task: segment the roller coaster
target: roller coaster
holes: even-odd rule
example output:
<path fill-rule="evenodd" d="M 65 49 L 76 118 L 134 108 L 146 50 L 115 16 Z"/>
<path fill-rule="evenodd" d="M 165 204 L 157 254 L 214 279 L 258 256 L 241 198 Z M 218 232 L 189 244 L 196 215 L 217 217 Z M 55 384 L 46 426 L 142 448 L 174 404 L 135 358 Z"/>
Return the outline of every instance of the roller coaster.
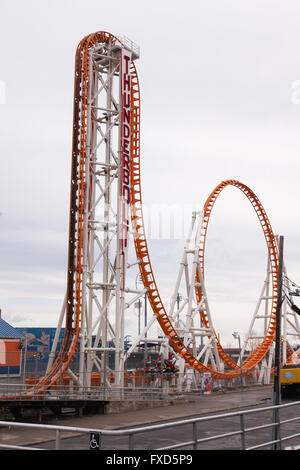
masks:
<path fill-rule="evenodd" d="M 83 38 L 77 48 L 75 62 L 72 157 L 71 172 L 67 289 L 58 324 L 57 335 L 65 324 L 63 343 L 56 354 L 57 338 L 54 342 L 46 374 L 35 385 L 41 392 L 58 383 L 67 374 L 76 383 L 88 387 L 91 383 L 92 372 L 96 367 L 105 385 L 108 375 L 112 373 L 114 385 L 123 386 L 126 360 L 153 324 L 157 322 L 163 333 L 161 347 L 174 351 L 182 373 L 188 368 L 196 373 L 209 372 L 217 380 L 228 380 L 257 371 L 270 354 L 274 343 L 278 289 L 278 249 L 277 240 L 262 204 L 251 189 L 237 180 L 222 181 L 209 195 L 202 210 L 192 214 L 192 219 L 169 311 L 165 307 L 160 295 L 152 268 L 146 235 L 142 204 L 140 135 L 141 113 L 140 87 L 135 62 L 139 57 L 139 48 L 129 40 L 104 32 L 96 32 Z M 258 217 L 265 239 L 268 258 L 267 282 L 260 298 L 265 300 L 269 310 L 265 317 L 264 336 L 241 364 L 235 363 L 224 350 L 214 330 L 204 282 L 205 248 L 210 217 L 217 199 L 229 185 L 244 193 Z M 145 328 L 128 351 L 124 351 L 125 320 L 126 312 L 146 292 L 153 314 Z M 180 309 L 175 309 L 176 297 L 182 280 L 186 287 L 186 297 Z M 134 278 L 127 273 L 133 269 L 140 273 L 143 289 L 126 284 Z M 70 367 L 77 353 L 80 357 L 79 372 L 75 374 Z M 107 354 L 110 349 L 114 351 L 114 369 L 108 367 Z M 129 245 L 133 238 L 135 260 L 129 260 Z M 197 338 L 206 340 L 206 346 L 199 352 Z M 113 340 L 114 348 L 107 348 L 109 338 Z M 293 351 L 285 341 L 287 355 Z M 295 329 L 300 338 L 300 330 L 297 323 Z"/>

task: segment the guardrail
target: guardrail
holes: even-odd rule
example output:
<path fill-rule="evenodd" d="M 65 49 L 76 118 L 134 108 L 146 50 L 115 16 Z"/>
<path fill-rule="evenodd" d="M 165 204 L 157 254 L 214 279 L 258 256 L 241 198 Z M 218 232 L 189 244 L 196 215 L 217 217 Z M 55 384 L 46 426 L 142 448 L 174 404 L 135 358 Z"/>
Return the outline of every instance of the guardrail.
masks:
<path fill-rule="evenodd" d="M 213 391 L 222 391 L 238 389 L 246 389 L 250 386 L 259 386 L 252 376 L 238 377 L 229 381 L 219 381 L 215 380 L 208 374 L 198 374 L 197 379 L 193 381 L 184 375 L 160 372 L 126 371 L 123 387 L 116 387 L 114 383 L 108 381 L 106 386 L 100 382 L 98 375 L 89 387 L 84 387 L 74 380 L 75 374 L 69 377 L 64 377 L 58 385 L 52 385 L 44 392 L 49 394 L 61 396 L 69 394 L 79 394 L 87 398 L 92 395 L 97 395 L 98 399 L 109 400 L 119 397 L 126 399 L 130 396 L 140 399 L 149 398 L 149 395 L 156 395 L 159 399 L 171 394 L 178 395 L 193 392 L 198 394 L 209 393 Z M 17 400 L 19 393 L 26 394 L 29 390 L 37 399 L 40 395 L 40 387 L 36 387 L 39 377 L 38 376 L 20 380 L 23 378 L 0 378 L 0 398 L 15 394 Z M 207 376 L 210 376 L 209 381 Z"/>
<path fill-rule="evenodd" d="M 101 443 L 104 436 L 110 436 L 114 438 L 122 436 L 127 438 L 127 446 L 128 450 L 137 450 L 138 448 L 135 443 L 136 435 L 143 433 L 165 430 L 182 426 L 190 426 L 191 438 L 179 443 L 152 449 L 155 450 L 166 451 L 176 449 L 183 449 L 187 447 L 197 450 L 201 444 L 222 439 L 236 436 L 240 438 L 240 450 L 253 450 L 265 448 L 281 449 L 284 443 L 300 436 L 300 432 L 282 435 L 282 431 L 283 427 L 290 423 L 300 420 L 300 414 L 291 418 L 283 419 L 280 415 L 284 409 L 300 406 L 300 402 L 295 402 L 274 406 L 269 406 L 214 415 L 189 419 L 184 419 L 166 423 L 132 428 L 121 430 L 92 429 L 64 426 L 46 425 L 23 423 L 0 421 L 0 427 L 18 428 L 23 427 L 33 430 L 52 430 L 54 436 L 52 440 L 55 440 L 55 451 L 61 448 L 62 435 L 68 433 L 72 433 L 84 435 L 88 434 L 99 437 L 99 448 L 101 451 Z M 239 429 L 202 438 L 199 438 L 199 424 L 209 423 L 222 419 L 231 419 L 238 416 L 240 424 Z M 276 427 L 278 431 L 278 439 L 269 438 L 252 446 L 246 446 L 246 438 L 248 433 L 266 430 L 274 430 Z M 262 413 L 270 410 L 275 418 L 271 422 L 258 425 L 259 426 L 246 427 L 245 422 L 245 418 L 257 413 Z M 34 447 L 26 447 L 4 444 L 0 444 L 0 448 L 13 449 L 29 449 L 42 450 Z M 296 447 L 290 446 L 285 449 L 293 449 Z M 117 449 L 113 443 L 113 449 Z M 185 431 L 183 435 L 188 435 Z"/>
<path fill-rule="evenodd" d="M 176 392 L 170 393 L 169 389 L 164 390 L 162 387 L 114 387 L 95 386 L 83 387 L 78 385 L 74 386 L 56 385 L 52 385 L 41 392 L 41 387 L 33 384 L 0 384 L 0 400 L 5 403 L 5 400 L 14 401 L 19 401 L 22 397 L 25 399 L 29 398 L 33 400 L 61 400 L 76 399 L 113 401 L 118 400 L 160 400 L 177 398 L 181 395 Z"/>

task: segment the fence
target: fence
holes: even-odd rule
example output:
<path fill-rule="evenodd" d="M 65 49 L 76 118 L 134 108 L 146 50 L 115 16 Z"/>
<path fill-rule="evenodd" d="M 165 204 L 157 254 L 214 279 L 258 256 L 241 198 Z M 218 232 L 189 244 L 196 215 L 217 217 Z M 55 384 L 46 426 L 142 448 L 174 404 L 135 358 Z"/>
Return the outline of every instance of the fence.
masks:
<path fill-rule="evenodd" d="M 67 399 L 66 397 L 104 400 L 123 399 L 157 399 L 159 400 L 175 396 L 178 397 L 183 396 L 188 393 L 205 394 L 209 394 L 212 392 L 238 389 L 244 389 L 257 383 L 252 376 L 247 376 L 242 379 L 238 377 L 230 381 L 221 380 L 214 380 L 210 374 L 204 373 L 203 374 L 197 373 L 189 383 L 185 374 L 181 376 L 179 373 L 148 373 L 143 370 L 124 371 L 124 387 L 117 387 L 114 382 L 114 377 L 112 374 L 104 378 L 99 372 L 91 374 L 91 379 L 90 386 L 84 386 L 80 385 L 85 382 L 79 378 L 78 383 L 74 382 L 74 376 L 68 375 L 58 378 L 56 385 L 46 386 L 42 393 L 38 384 L 39 377 L 26 377 L 23 374 L 17 378 L 13 378 L 6 377 L 0 380 L 0 396 L 2 400 L 7 396 L 13 398 L 19 399 L 19 396 L 28 394 L 35 397 L 36 399 L 55 396 L 57 398 Z"/>
<path fill-rule="evenodd" d="M 170 396 L 164 389 L 157 387 L 117 387 L 91 386 L 87 387 L 71 384 L 71 386 L 59 385 L 52 385 L 41 391 L 41 386 L 33 384 L 0 383 L 0 397 L 2 406 L 5 406 L 5 400 L 18 401 L 29 398 L 35 401 L 42 400 L 62 400 L 66 402 L 69 400 L 101 400 L 105 401 L 124 400 L 162 400 Z M 172 394 L 172 398 L 180 396 L 177 394 Z"/>

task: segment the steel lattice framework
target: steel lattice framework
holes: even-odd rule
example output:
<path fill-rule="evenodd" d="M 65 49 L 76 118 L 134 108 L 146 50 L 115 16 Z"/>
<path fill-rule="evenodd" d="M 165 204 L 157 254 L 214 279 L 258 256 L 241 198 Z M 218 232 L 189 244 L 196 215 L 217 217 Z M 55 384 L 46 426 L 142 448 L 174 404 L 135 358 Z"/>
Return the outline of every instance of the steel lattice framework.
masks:
<path fill-rule="evenodd" d="M 140 91 L 138 77 L 134 61 L 139 55 L 134 45 L 106 32 L 98 32 L 85 37 L 77 47 L 75 63 L 73 137 L 70 212 L 68 266 L 66 299 L 61 313 L 60 322 L 65 318 L 65 330 L 63 342 L 55 361 L 50 361 L 46 375 L 37 384 L 42 390 L 57 382 L 66 374 L 70 374 L 74 380 L 82 384 L 88 384 L 93 364 L 105 375 L 107 369 L 105 350 L 108 336 L 114 339 L 115 365 L 113 372 L 116 384 L 122 385 L 124 368 L 124 312 L 132 303 L 146 292 L 154 315 L 170 345 L 187 366 L 198 372 L 209 371 L 217 379 L 231 379 L 241 374 L 240 368 L 225 352 L 215 335 L 207 304 L 204 281 L 205 246 L 208 224 L 216 199 L 226 187 L 233 186 L 240 190 L 249 200 L 260 222 L 266 241 L 272 281 L 272 305 L 266 332 L 264 338 L 242 364 L 243 374 L 253 370 L 265 357 L 273 343 L 275 334 L 278 281 L 278 248 L 269 220 L 260 202 L 252 190 L 237 180 L 227 180 L 218 185 L 206 200 L 194 247 L 194 261 L 192 275 L 196 306 L 194 310 L 199 316 L 208 336 L 213 336 L 214 345 L 221 361 L 229 366 L 229 370 L 225 371 L 199 360 L 179 335 L 161 299 L 151 264 L 143 216 L 141 180 L 140 127 Z M 133 235 L 136 259 L 144 287 L 141 291 L 128 288 L 126 284 L 128 241 L 130 229 Z M 69 367 L 79 350 L 81 356 L 79 376 L 75 376 Z M 126 121 L 130 123 L 130 130 L 127 134 Z M 115 316 L 114 321 L 109 317 L 111 310 Z M 186 339 L 190 331 L 186 326 Z M 100 351 L 101 359 L 96 356 Z M 97 343 L 102 339 L 102 346 Z"/>

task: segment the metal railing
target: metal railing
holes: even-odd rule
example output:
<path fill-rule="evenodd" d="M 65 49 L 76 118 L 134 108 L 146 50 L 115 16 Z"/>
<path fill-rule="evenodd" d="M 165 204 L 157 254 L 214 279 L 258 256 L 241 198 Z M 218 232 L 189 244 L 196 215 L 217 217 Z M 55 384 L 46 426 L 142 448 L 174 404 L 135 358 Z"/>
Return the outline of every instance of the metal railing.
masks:
<path fill-rule="evenodd" d="M 120 44 L 124 44 L 124 46 L 130 48 L 128 49 L 132 51 L 137 55 L 135 56 L 140 57 L 140 46 L 133 42 L 132 40 L 125 36 L 121 36 L 117 35 L 117 39 L 122 43 Z"/>
<path fill-rule="evenodd" d="M 23 398 L 25 399 L 29 398 L 36 401 L 39 400 L 90 400 L 116 401 L 121 400 L 167 400 L 181 397 L 181 394 L 174 392 L 170 393 L 169 389 L 164 390 L 162 387 L 126 387 L 90 386 L 86 387 L 72 384 L 72 386 L 58 385 L 52 385 L 42 391 L 40 385 L 30 384 L 4 383 L 0 383 L 0 400 L 5 404 L 5 400 L 14 401 L 18 401 Z"/>
<path fill-rule="evenodd" d="M 189 419 L 184 419 L 166 423 L 132 428 L 121 430 L 93 429 L 74 427 L 0 421 L 0 425 L 3 433 L 3 427 L 16 428 L 24 427 L 30 430 L 53 431 L 53 436 L 52 440 L 55 440 L 55 450 L 61 449 L 62 435 L 67 433 L 69 438 L 71 434 L 84 435 L 94 433 L 98 434 L 100 443 L 99 448 L 101 451 L 101 443 L 104 436 L 109 436 L 112 438 L 119 438 L 123 436 L 127 439 L 127 446 L 128 450 L 136 450 L 142 447 L 136 445 L 135 440 L 140 433 L 157 432 L 173 428 L 180 428 L 180 426 L 190 426 L 191 434 L 191 438 L 187 440 L 179 442 L 162 447 L 154 447 L 153 450 L 167 451 L 174 449 L 183 449 L 187 447 L 197 450 L 199 446 L 214 441 L 227 438 L 238 437 L 240 441 L 239 449 L 244 450 L 253 450 L 266 448 L 281 449 L 286 442 L 296 438 L 300 438 L 300 432 L 294 432 L 283 435 L 282 431 L 285 426 L 300 420 L 300 414 L 295 417 L 293 409 L 293 416 L 288 418 L 283 419 L 280 413 L 289 408 L 295 408 L 300 405 L 300 402 L 295 402 L 274 406 L 268 406 L 264 407 L 225 413 Z M 217 434 L 207 437 L 199 437 L 199 424 L 216 422 L 217 420 L 234 418 L 239 417 L 239 429 Z M 273 417 L 277 416 L 276 420 L 272 419 L 267 423 L 246 427 L 245 419 L 258 413 L 265 413 L 266 411 L 273 412 Z M 248 434 L 263 431 L 270 430 L 267 439 L 253 445 L 247 447 L 246 443 Z M 13 449 L 19 448 L 41 450 L 38 448 L 5 444 L 0 444 L 0 448 Z M 277 427 L 278 431 L 278 439 L 272 439 L 272 431 Z M 117 449 L 116 444 L 112 443 L 112 449 Z M 187 436 L 187 431 L 182 434 Z M 51 440 L 48 434 L 47 440 Z M 286 449 L 294 447 L 286 447 Z"/>
<path fill-rule="evenodd" d="M 194 392 L 198 394 L 209 393 L 213 391 L 231 391 L 237 389 L 246 389 L 251 386 L 260 386 L 252 376 L 238 377 L 232 380 L 215 380 L 211 377 L 207 383 L 207 374 L 198 373 L 197 380 L 191 381 L 187 380 L 185 374 L 170 374 L 162 372 L 147 372 L 140 370 L 133 371 L 127 370 L 124 380 L 124 388 L 116 387 L 114 383 L 109 381 L 104 385 L 98 377 L 97 382 L 93 381 L 91 386 L 84 387 L 73 381 L 71 377 L 67 378 L 62 377 L 58 385 L 48 387 L 52 394 L 55 392 L 57 396 L 72 395 L 76 393 L 86 397 L 91 396 L 97 396 L 101 399 L 112 399 L 119 396 L 125 397 L 130 396 L 143 398 L 156 395 L 157 399 L 166 398 L 171 394 L 182 394 Z M 0 398 L 5 395 L 11 395 L 16 394 L 16 399 L 18 399 L 18 393 L 26 393 L 29 389 L 32 394 L 39 397 L 39 387 L 34 384 L 44 375 L 35 375 L 34 377 L 26 376 L 26 381 L 24 376 L 14 377 L 12 376 L 0 377 Z M 75 371 L 73 371 L 73 376 L 77 376 Z"/>

